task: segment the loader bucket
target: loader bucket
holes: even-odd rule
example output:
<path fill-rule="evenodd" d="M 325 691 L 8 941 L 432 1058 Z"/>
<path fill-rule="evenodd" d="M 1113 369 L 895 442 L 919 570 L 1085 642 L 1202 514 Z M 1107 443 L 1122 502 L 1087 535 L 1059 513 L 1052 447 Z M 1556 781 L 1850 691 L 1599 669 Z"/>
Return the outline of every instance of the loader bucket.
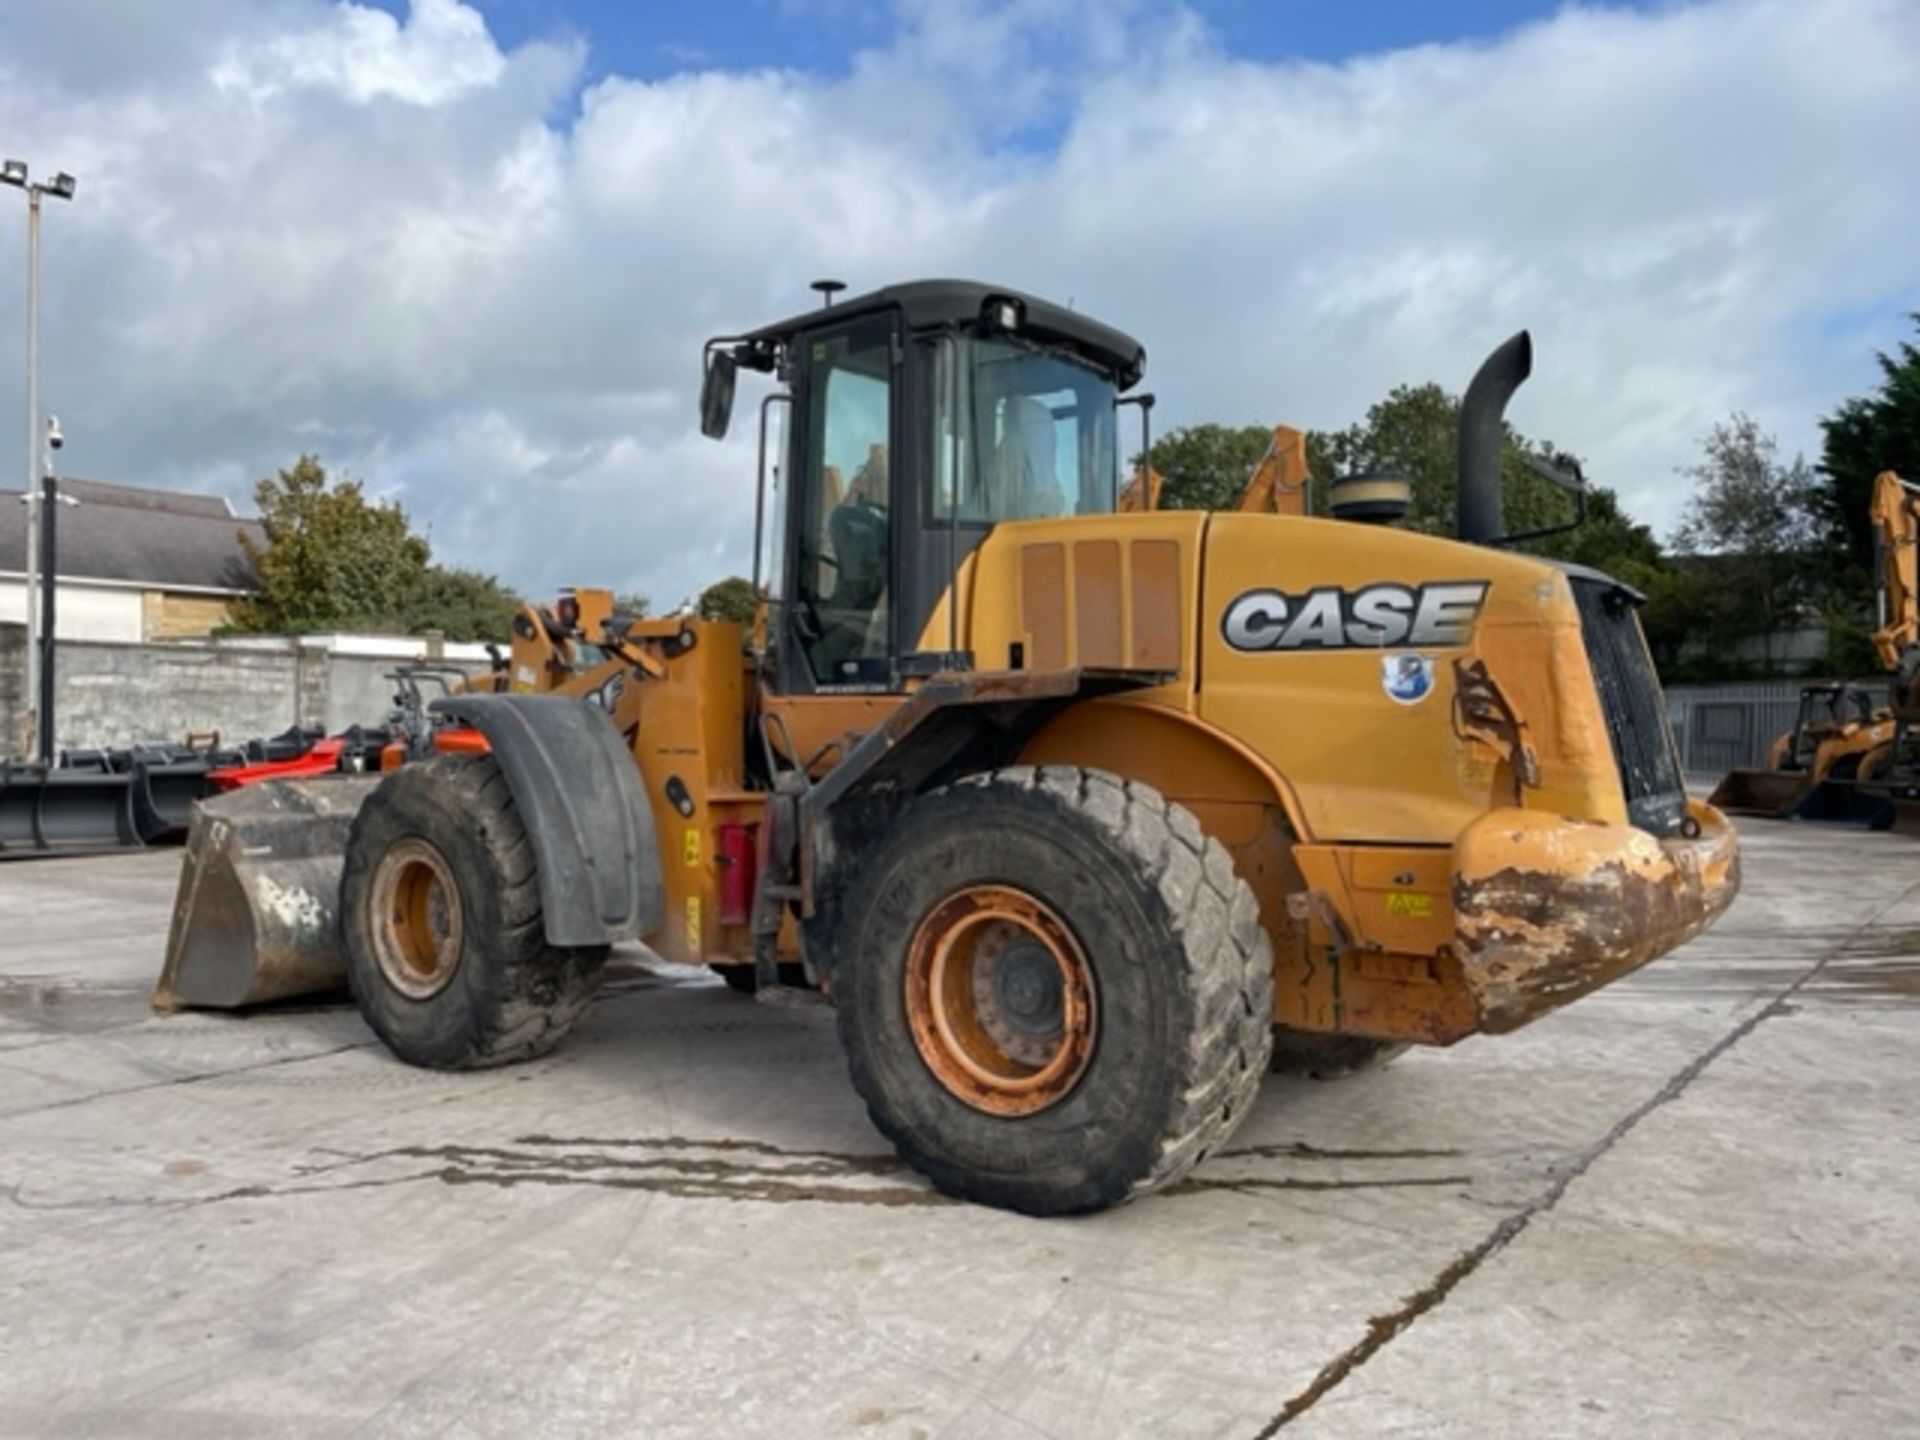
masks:
<path fill-rule="evenodd" d="M 1909 835 L 1920 835 L 1920 798 L 1895 797 L 1892 801 L 1894 812 L 1890 829 L 1897 833 Z"/>
<path fill-rule="evenodd" d="M 1812 788 L 1791 810 L 1792 819 L 1852 825 L 1874 830 L 1891 829 L 1896 818 L 1896 807 L 1890 798 L 1879 790 L 1850 781 L 1827 780 Z"/>
<path fill-rule="evenodd" d="M 1810 775 L 1800 771 L 1758 770 L 1737 769 L 1729 772 L 1719 783 L 1709 797 L 1708 803 L 1726 813 L 1782 818 L 1789 814 L 1815 787 Z"/>
<path fill-rule="evenodd" d="M 1869 781 L 1829 781 L 1823 782 L 1807 795 L 1792 811 L 1794 819 L 1856 825 L 1871 830 L 1920 835 L 1920 800 L 1911 784 L 1892 784 Z"/>
<path fill-rule="evenodd" d="M 301 781 L 266 781 L 194 805 L 163 970 L 152 1000 L 157 1010 L 187 1007 L 236 1008 L 344 987 L 346 973 L 337 940 L 339 889 L 350 823 L 381 777 L 340 775 Z"/>
<path fill-rule="evenodd" d="M 62 769 L 0 761 L 0 859 L 23 855 L 80 854 L 109 849 L 138 847 L 141 843 L 132 803 L 130 776 L 93 769 Z"/>

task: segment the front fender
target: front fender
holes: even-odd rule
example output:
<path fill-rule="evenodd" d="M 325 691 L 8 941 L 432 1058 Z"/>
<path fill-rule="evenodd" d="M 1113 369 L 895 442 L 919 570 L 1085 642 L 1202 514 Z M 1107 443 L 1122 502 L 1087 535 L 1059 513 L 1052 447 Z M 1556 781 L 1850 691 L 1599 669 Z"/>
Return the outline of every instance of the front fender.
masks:
<path fill-rule="evenodd" d="M 584 701 L 556 694 L 466 694 L 433 702 L 432 712 L 480 730 L 500 766 L 535 851 L 546 938 L 555 946 L 591 946 L 638 938 L 657 932 L 664 919 L 663 877 L 653 817 L 634 759 L 604 711 Z"/>

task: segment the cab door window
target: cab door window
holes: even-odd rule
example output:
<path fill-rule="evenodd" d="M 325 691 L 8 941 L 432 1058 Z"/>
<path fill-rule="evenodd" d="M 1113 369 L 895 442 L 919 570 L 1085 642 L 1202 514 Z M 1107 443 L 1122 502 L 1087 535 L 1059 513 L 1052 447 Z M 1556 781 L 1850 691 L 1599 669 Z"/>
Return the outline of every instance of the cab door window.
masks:
<path fill-rule="evenodd" d="M 794 617 L 811 674 L 818 685 L 885 685 L 890 679 L 889 586 L 891 543 L 889 504 L 889 448 L 892 408 L 892 326 L 884 319 L 808 341 L 808 421 Z"/>

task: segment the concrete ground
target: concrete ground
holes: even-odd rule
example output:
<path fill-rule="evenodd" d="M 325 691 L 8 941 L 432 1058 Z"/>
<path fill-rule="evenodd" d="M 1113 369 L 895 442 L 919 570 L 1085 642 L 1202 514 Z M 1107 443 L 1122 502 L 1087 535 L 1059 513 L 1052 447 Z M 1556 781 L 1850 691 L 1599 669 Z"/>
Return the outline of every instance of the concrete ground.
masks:
<path fill-rule="evenodd" d="M 520 1069 L 452 1077 L 397 1065 L 345 1006 L 155 1019 L 149 1014 L 177 855 L 0 866 L 0 1435 L 902 1436 L 1880 1436 L 1920 1431 L 1920 853 L 1900 837 L 1758 823 L 1748 828 L 1748 890 L 1720 926 L 1681 953 L 1516 1035 L 1408 1057 L 1382 1072 L 1335 1083 L 1274 1082 L 1230 1149 L 1179 1190 L 1090 1220 L 1042 1222 L 947 1202 L 893 1163 L 851 1093 L 826 1012 L 754 1005 L 703 976 L 667 982 L 630 963 L 560 1054 Z"/>

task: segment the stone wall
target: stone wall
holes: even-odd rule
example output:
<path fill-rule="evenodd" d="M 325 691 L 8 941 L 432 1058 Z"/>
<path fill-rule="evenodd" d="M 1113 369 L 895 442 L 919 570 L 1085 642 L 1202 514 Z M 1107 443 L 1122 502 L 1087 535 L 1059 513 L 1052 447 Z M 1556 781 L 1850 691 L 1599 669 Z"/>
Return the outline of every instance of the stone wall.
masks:
<path fill-rule="evenodd" d="M 394 685 L 385 677 L 399 662 L 393 659 L 339 654 L 291 639 L 262 639 L 134 644 L 69 641 L 60 644 L 56 666 L 56 739 L 60 748 L 124 746 L 144 742 L 181 742 L 189 732 L 217 731 L 226 743 L 279 733 L 296 724 L 317 725 L 333 734 L 354 723 L 378 725 L 391 707 Z M 0 624 L 0 754 L 23 754 L 26 701 L 24 690 L 24 626 Z"/>

